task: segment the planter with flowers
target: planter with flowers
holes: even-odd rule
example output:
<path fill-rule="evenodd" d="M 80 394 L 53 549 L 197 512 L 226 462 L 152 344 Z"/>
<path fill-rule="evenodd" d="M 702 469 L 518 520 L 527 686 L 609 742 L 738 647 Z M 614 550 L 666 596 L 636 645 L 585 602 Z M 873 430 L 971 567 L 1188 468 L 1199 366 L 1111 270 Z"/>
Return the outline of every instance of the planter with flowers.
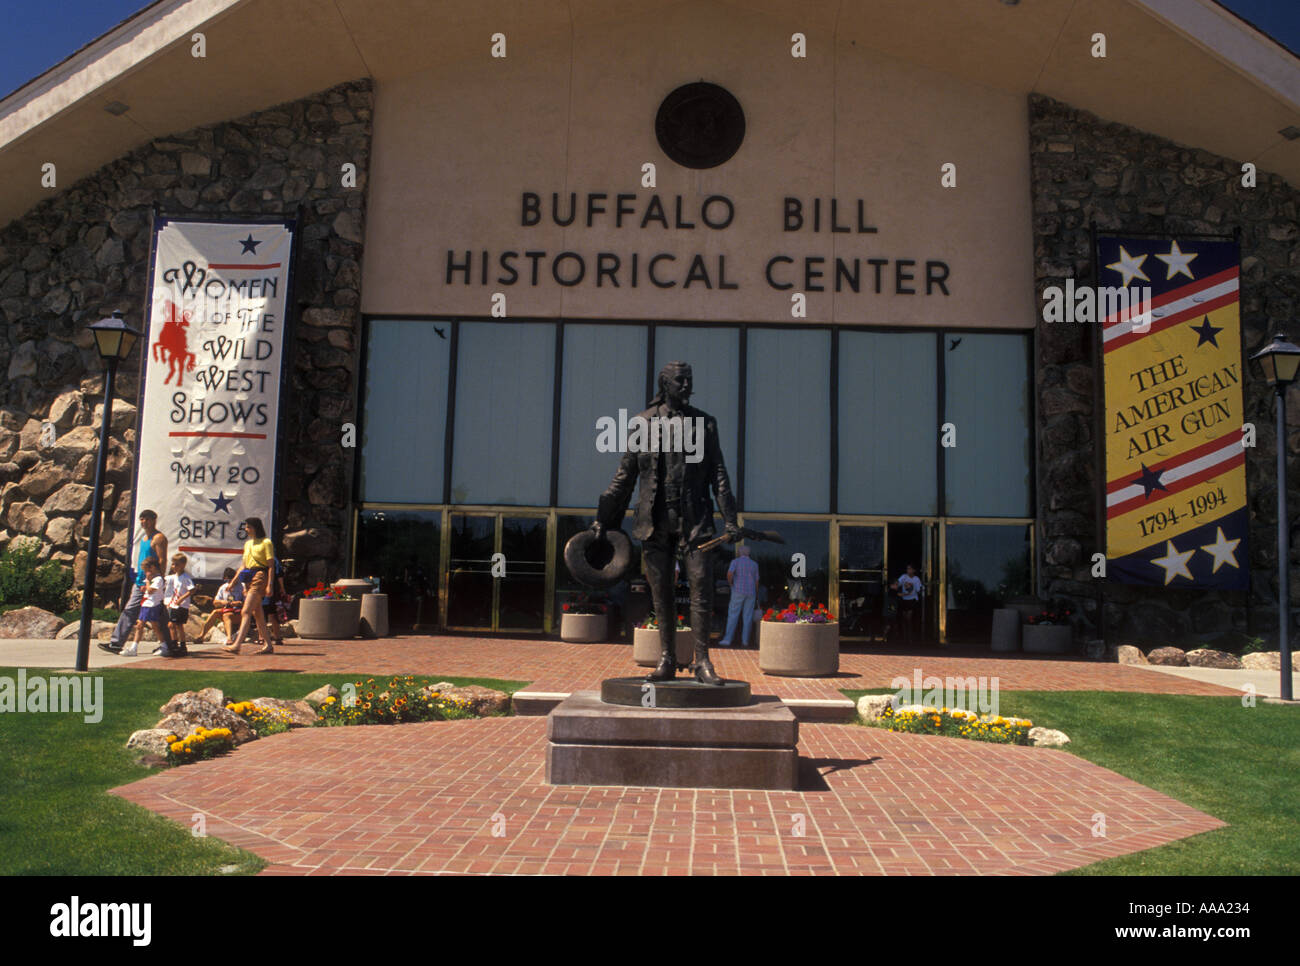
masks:
<path fill-rule="evenodd" d="M 806 602 L 796 602 L 782 610 L 768 609 L 760 623 L 759 646 L 759 666 L 764 673 L 772 675 L 806 677 L 835 675 L 839 666 L 839 623 L 824 605 L 816 605 Z"/>
<path fill-rule="evenodd" d="M 583 593 L 570 595 L 568 600 L 563 604 L 560 631 L 561 640 L 568 642 L 590 643 L 604 641 L 608 632 L 608 606 L 603 599 Z"/>
<path fill-rule="evenodd" d="M 652 613 L 639 625 L 634 629 L 633 652 L 633 659 L 639 666 L 654 667 L 658 665 L 661 653 L 659 622 Z M 676 615 L 675 650 L 677 663 L 684 666 L 692 663 L 694 655 L 694 639 L 691 628 L 687 625 L 684 616 Z"/>
<path fill-rule="evenodd" d="M 1073 648 L 1073 630 L 1068 620 L 1072 612 L 1068 606 L 1061 604 L 1044 608 L 1037 614 L 1027 616 L 1025 625 L 1022 629 L 1022 641 L 1023 651 L 1031 653 L 1060 654 L 1072 653 Z"/>
<path fill-rule="evenodd" d="M 362 601 L 342 588 L 319 583 L 314 587 L 306 591 L 299 603 L 298 620 L 296 627 L 299 637 L 307 639 L 320 639 L 337 640 L 355 638 L 359 632 Z"/>

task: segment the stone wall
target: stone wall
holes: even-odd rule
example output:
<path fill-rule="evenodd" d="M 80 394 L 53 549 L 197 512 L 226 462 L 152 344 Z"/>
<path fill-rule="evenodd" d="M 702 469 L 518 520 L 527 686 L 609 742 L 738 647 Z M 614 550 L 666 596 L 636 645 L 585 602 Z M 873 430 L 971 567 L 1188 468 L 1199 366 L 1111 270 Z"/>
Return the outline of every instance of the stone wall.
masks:
<path fill-rule="evenodd" d="M 0 315 L 7 337 L 0 340 L 0 371 L 8 374 L 0 390 L 0 544 L 19 534 L 41 538 L 43 556 L 76 564 L 78 586 L 84 569 L 97 435 L 104 390 L 102 366 L 86 326 L 118 309 L 139 329 L 147 284 L 151 207 L 173 216 L 293 216 L 301 207 L 300 254 L 295 285 L 297 336 L 285 357 L 293 362 L 283 401 L 284 432 L 280 442 L 281 493 L 276 539 L 282 553 L 296 562 L 290 577 L 302 580 L 342 574 L 342 539 L 355 450 L 341 448 L 342 424 L 354 417 L 357 372 L 361 262 L 372 111 L 371 81 L 361 80 L 241 118 L 156 139 L 56 194 L 0 230 Z M 119 371 L 105 494 L 105 520 L 97 571 L 101 597 L 115 598 L 126 562 L 141 347 Z M 356 187 L 343 187 L 342 164 L 356 164 Z"/>
<path fill-rule="evenodd" d="M 1300 190 L 1261 170 L 1255 188 L 1241 186 L 1243 159 L 1224 158 L 1105 120 L 1036 94 L 1029 101 L 1036 284 L 1040 307 L 1043 290 L 1073 276 L 1078 284 L 1093 284 L 1088 223 L 1095 220 L 1100 231 L 1228 233 L 1241 226 L 1241 314 L 1247 356 L 1262 347 L 1276 330 L 1296 338 L 1295 313 L 1300 285 L 1300 251 L 1296 246 Z M 1086 325 L 1040 323 L 1037 330 L 1036 393 L 1038 432 L 1039 573 L 1041 593 L 1076 599 L 1095 628 L 1097 584 L 1090 576 L 1090 559 L 1097 547 L 1095 488 L 1105 482 L 1094 479 L 1094 332 Z M 1246 418 L 1258 427 L 1258 446 L 1247 451 L 1252 587 L 1249 592 L 1195 592 L 1108 585 L 1106 623 L 1111 643 L 1128 638 L 1176 643 L 1231 630 L 1265 633 L 1277 626 L 1276 464 L 1273 394 L 1248 365 L 1244 382 Z M 1294 389 L 1288 398 L 1289 507 L 1300 513 L 1300 402 Z M 1292 587 L 1300 571 L 1292 557 Z"/>

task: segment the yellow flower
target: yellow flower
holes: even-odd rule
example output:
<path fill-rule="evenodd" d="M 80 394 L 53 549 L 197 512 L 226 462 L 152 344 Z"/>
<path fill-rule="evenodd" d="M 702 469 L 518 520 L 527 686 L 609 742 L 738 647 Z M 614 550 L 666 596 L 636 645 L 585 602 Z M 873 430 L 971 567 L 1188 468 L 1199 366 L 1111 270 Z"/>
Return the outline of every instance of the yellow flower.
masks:
<path fill-rule="evenodd" d="M 183 750 L 184 747 L 180 741 L 174 741 L 169 746 L 171 753 L 180 754 Z"/>

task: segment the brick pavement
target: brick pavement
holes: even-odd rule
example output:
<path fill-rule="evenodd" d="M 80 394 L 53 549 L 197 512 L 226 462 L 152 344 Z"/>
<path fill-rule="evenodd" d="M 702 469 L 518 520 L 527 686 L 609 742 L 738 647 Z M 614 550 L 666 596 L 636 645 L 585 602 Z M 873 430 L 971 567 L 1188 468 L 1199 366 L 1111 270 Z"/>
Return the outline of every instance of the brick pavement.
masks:
<path fill-rule="evenodd" d="M 268 859 L 268 874 L 546 873 L 551 874 L 1042 874 L 1068 869 L 1215 829 L 1225 823 L 1096 765 L 1061 751 L 901 734 L 849 725 L 800 725 L 802 788 L 795 792 L 549 786 L 544 783 L 545 720 L 516 717 L 388 726 L 299 730 L 249 743 L 228 756 L 166 770 L 113 792 L 184 824 L 203 812 L 208 832 Z M 1106 815 L 1106 838 L 1092 836 L 1095 813 Z M 455 670 L 439 659 L 439 671 Z"/>
<path fill-rule="evenodd" d="M 291 641 L 270 655 L 258 656 L 249 648 L 236 657 L 214 647 L 194 648 L 192 657 L 134 663 L 135 668 L 308 671 L 322 673 L 407 674 L 488 677 L 529 682 L 529 690 L 566 692 L 598 688 L 602 678 L 646 673 L 632 661 L 629 645 L 567 643 L 546 639 L 505 639 L 448 635 L 442 636 L 404 636 L 373 640 L 331 641 Z M 712 648 L 711 655 L 721 675 L 750 681 L 755 693 L 778 694 L 785 698 L 839 698 L 841 689 L 889 688 L 897 675 L 911 681 L 917 668 L 924 676 L 997 677 L 1001 690 L 1084 690 L 1206 695 L 1240 694 L 1234 689 L 1117 664 L 1037 655 L 993 656 L 987 648 L 951 647 L 907 651 L 849 645 L 842 650 L 839 675 L 833 678 L 781 678 L 764 675 L 758 668 L 758 650 Z"/>

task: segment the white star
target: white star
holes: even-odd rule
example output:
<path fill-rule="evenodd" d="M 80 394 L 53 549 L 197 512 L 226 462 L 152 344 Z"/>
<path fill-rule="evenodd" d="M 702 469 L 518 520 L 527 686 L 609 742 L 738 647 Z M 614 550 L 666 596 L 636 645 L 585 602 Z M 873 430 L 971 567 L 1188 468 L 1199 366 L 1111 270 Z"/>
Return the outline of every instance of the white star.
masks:
<path fill-rule="evenodd" d="M 1133 278 L 1136 277 L 1144 281 L 1151 281 L 1142 270 L 1141 266 L 1148 256 L 1144 254 L 1135 258 L 1131 255 L 1121 245 L 1120 250 L 1120 260 L 1105 266 L 1109 269 L 1115 270 L 1123 275 L 1122 286 L 1128 286 Z"/>
<path fill-rule="evenodd" d="M 1167 254 L 1155 254 L 1156 258 L 1166 263 L 1167 269 L 1166 280 L 1172 279 L 1175 275 L 1184 274 L 1189 278 L 1195 278 L 1189 267 L 1190 261 L 1197 257 L 1197 253 L 1186 254 L 1181 252 L 1176 239 L 1171 244 L 1171 251 Z"/>
<path fill-rule="evenodd" d="M 1221 528 L 1216 528 L 1217 538 L 1215 543 L 1203 546 L 1199 549 L 1214 555 L 1214 564 L 1212 572 L 1216 573 L 1222 564 L 1226 564 L 1239 569 L 1239 565 L 1235 558 L 1234 550 L 1240 543 L 1241 539 L 1227 540 Z"/>
<path fill-rule="evenodd" d="M 1187 566 L 1187 560 L 1195 553 L 1194 549 L 1181 553 L 1177 552 L 1171 540 L 1166 542 L 1166 556 L 1153 559 L 1153 563 L 1165 570 L 1165 583 L 1166 587 L 1176 576 L 1185 576 L 1190 582 L 1194 579 Z"/>

